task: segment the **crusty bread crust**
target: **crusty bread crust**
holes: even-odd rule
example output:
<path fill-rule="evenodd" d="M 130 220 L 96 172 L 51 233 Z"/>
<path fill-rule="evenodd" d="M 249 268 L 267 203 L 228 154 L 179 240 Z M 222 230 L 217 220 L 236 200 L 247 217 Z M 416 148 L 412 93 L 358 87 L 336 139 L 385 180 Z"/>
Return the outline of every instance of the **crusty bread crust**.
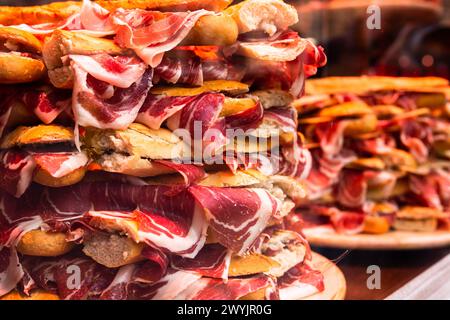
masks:
<path fill-rule="evenodd" d="M 225 80 L 214 80 L 210 81 L 204 81 L 203 86 L 191 88 L 187 87 L 176 87 L 172 86 L 168 87 L 160 86 L 152 88 L 151 91 L 152 94 L 164 94 L 168 96 L 191 96 L 198 95 L 205 92 L 217 92 L 226 93 L 230 95 L 236 95 L 245 93 L 249 91 L 249 87 L 248 84 L 241 83 L 241 82 Z"/>
<path fill-rule="evenodd" d="M 16 147 L 20 147 L 24 145 L 39 144 L 66 143 L 72 143 L 74 138 L 73 131 L 72 129 L 56 125 L 40 125 L 32 127 L 24 127 L 26 126 L 19 127 L 5 136 L 1 141 L 0 148 L 5 149 Z"/>
<path fill-rule="evenodd" d="M 57 2 L 39 6 L 14 7 L 6 6 L 0 7 L 0 24 L 5 25 L 29 24 L 29 25 L 60 21 L 79 11 L 81 4 L 79 1 L 70 1 L 66 2 Z M 151 10 L 170 11 L 182 11 L 204 9 L 219 12 L 223 10 L 231 4 L 232 0 L 154 0 L 150 1 L 146 0 L 102 0 L 96 2 L 108 10 L 113 10 L 118 8 L 131 9 L 135 8 Z"/>
<path fill-rule="evenodd" d="M 187 36 L 182 42 L 181 45 L 205 45 L 226 46 L 234 44 L 237 40 L 239 32 L 236 22 L 227 14 L 218 14 L 216 15 L 206 15 L 201 17 Z"/>
<path fill-rule="evenodd" d="M 81 167 L 66 175 L 62 177 L 56 178 L 52 176 L 46 171 L 40 168 L 34 175 L 33 181 L 39 184 L 50 187 L 61 187 L 73 185 L 79 182 L 83 179 L 85 175 L 87 170 L 85 167 Z"/>
<path fill-rule="evenodd" d="M 57 22 L 70 16 L 78 11 L 81 3 L 73 1 L 69 1 L 67 2 L 57 2 L 45 5 L 37 6 L 15 7 L 4 6 L 0 8 L 0 24 L 5 25 L 29 24 L 30 25 L 51 22 Z"/>
<path fill-rule="evenodd" d="M 153 1 L 145 0 L 99 0 L 98 3 L 103 7 L 109 10 L 118 9 L 116 8 L 132 9 L 136 8 L 149 10 L 172 11 L 192 11 L 202 9 L 218 12 L 222 11 L 231 4 L 234 0 L 151 0 Z"/>
<path fill-rule="evenodd" d="M 352 92 L 353 93 L 362 94 L 370 92 L 392 90 L 421 92 L 427 92 L 435 90 L 439 92 L 449 85 L 448 81 L 446 79 L 437 77 L 422 77 L 418 78 L 406 77 L 394 77 L 372 76 L 364 76 L 360 77 L 330 77 L 319 79 L 306 80 L 306 93 L 309 95 L 328 94 Z"/>
<path fill-rule="evenodd" d="M 0 298 L 0 300 L 60 300 L 59 296 L 58 295 L 40 290 L 35 290 L 28 296 L 21 294 L 17 291 L 13 291 Z"/>
<path fill-rule="evenodd" d="M 42 43 L 32 34 L 26 31 L 19 29 L 11 27 L 0 27 L 0 45 L 2 45 L 7 41 L 13 44 L 18 47 L 18 50 L 14 50 L 21 52 L 40 53 L 42 50 Z"/>
<path fill-rule="evenodd" d="M 27 83 L 36 81 L 44 77 L 46 73 L 46 69 L 44 63 L 40 60 L 27 57 L 12 53 L 0 53 L 0 84 L 10 84 Z"/>
<path fill-rule="evenodd" d="M 26 233 L 20 240 L 17 246 L 17 251 L 25 255 L 47 257 L 54 257 L 62 255 L 67 253 L 73 249 L 75 245 L 73 242 L 67 242 L 65 233 L 53 233 L 47 232 L 40 230 L 33 230 Z"/>

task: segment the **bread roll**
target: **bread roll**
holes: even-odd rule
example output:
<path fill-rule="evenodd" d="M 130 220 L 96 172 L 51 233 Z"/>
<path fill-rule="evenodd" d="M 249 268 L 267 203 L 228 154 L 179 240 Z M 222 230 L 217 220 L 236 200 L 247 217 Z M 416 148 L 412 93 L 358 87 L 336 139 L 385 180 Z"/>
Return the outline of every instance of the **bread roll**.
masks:
<path fill-rule="evenodd" d="M 45 257 L 54 257 L 62 255 L 67 253 L 73 249 L 75 245 L 73 242 L 66 241 L 66 235 L 63 233 L 58 233 L 48 232 L 40 230 L 33 230 L 26 233 L 20 240 L 17 246 L 17 251 L 25 255 Z"/>

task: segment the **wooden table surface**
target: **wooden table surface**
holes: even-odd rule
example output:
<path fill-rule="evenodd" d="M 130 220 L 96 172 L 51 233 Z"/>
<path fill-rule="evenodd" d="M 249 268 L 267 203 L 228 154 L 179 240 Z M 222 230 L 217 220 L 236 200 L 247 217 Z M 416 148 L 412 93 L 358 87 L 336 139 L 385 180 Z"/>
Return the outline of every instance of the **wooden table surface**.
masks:
<path fill-rule="evenodd" d="M 369 251 L 328 249 L 313 247 L 313 250 L 336 262 L 343 272 L 347 281 L 347 292 L 346 299 L 353 300 L 380 300 L 385 298 L 400 288 L 447 255 L 450 254 L 450 248 L 442 249 L 407 251 Z M 380 267 L 381 273 L 381 289 L 367 289 L 367 280 L 371 274 L 366 272 L 369 265 L 376 265 Z"/>

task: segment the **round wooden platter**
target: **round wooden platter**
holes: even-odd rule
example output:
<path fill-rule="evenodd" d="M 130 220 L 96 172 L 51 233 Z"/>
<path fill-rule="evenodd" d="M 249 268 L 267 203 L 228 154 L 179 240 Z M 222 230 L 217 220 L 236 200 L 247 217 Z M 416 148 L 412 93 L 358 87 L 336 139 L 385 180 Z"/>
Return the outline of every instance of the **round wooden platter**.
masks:
<path fill-rule="evenodd" d="M 324 257 L 319 254 L 312 252 L 312 263 L 315 269 L 321 271 L 324 276 L 324 282 L 325 290 L 321 292 L 302 299 L 303 300 L 344 300 L 346 292 L 346 281 L 344 276 L 341 270 L 331 261 Z"/>
<path fill-rule="evenodd" d="M 450 232 L 446 231 L 424 232 L 391 231 L 387 233 L 378 235 L 368 234 L 362 234 L 348 235 L 336 233 L 331 227 L 325 226 L 309 228 L 304 229 L 303 231 L 310 244 L 316 246 L 347 249 L 382 250 L 402 250 L 425 249 L 436 248 L 450 246 Z"/>

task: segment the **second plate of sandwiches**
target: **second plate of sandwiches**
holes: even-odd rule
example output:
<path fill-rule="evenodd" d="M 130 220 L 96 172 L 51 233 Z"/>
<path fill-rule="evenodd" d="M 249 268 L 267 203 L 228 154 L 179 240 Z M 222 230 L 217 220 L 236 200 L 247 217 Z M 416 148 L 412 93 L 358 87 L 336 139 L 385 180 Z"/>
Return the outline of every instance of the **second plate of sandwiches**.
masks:
<path fill-rule="evenodd" d="M 450 178 L 450 153 L 449 89 L 447 80 L 433 77 L 416 78 L 375 77 L 364 76 L 360 77 L 333 77 L 307 81 L 305 96 L 293 103 L 299 113 L 300 132 L 313 156 L 313 168 L 306 182 L 308 189 L 308 200 L 296 211 L 304 219 L 305 227 L 304 231 L 311 244 L 344 248 L 377 249 L 414 249 L 450 246 L 450 200 L 449 196 Z"/>

